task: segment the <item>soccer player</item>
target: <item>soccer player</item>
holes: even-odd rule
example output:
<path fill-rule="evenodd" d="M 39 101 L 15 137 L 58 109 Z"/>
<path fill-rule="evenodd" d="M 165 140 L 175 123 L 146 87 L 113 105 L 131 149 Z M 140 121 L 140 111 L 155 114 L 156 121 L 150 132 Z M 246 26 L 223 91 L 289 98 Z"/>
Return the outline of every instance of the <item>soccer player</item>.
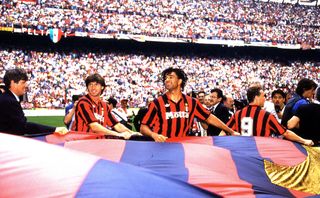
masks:
<path fill-rule="evenodd" d="M 195 117 L 208 123 L 216 126 L 228 133 L 235 135 L 239 134 L 229 128 L 220 120 L 203 107 L 198 100 L 182 93 L 188 79 L 188 77 L 182 69 L 169 67 L 162 72 L 162 80 L 166 88 L 167 92 L 150 103 L 147 114 L 144 117 L 140 128 L 140 132 L 147 136 L 152 137 L 157 142 L 164 142 L 167 138 L 176 137 L 184 137 L 192 126 L 193 121 Z"/>
<path fill-rule="evenodd" d="M 80 98 L 78 101 L 75 112 L 75 119 L 72 128 L 73 131 L 93 132 L 98 133 L 120 137 L 122 137 L 125 139 L 129 139 L 133 134 L 137 134 L 126 127 L 119 122 L 112 114 L 110 109 L 105 101 L 102 101 L 101 97 L 100 97 L 105 88 L 105 82 L 103 78 L 98 74 L 94 74 L 87 77 L 85 81 L 88 92 L 88 94 Z M 116 131 L 111 130 L 106 127 L 114 128 Z"/>
<path fill-rule="evenodd" d="M 264 105 L 265 99 L 265 95 L 261 87 L 262 86 L 253 86 L 248 89 L 247 94 L 247 98 L 249 102 L 248 106 L 236 112 L 229 121 L 227 125 L 234 130 L 240 132 L 244 136 L 263 136 L 268 137 L 273 134 L 282 135 L 287 139 L 301 143 L 307 145 L 313 145 L 312 140 L 304 139 L 297 135 L 293 132 L 287 129 L 280 124 L 278 122 L 274 115 L 262 109 Z"/>

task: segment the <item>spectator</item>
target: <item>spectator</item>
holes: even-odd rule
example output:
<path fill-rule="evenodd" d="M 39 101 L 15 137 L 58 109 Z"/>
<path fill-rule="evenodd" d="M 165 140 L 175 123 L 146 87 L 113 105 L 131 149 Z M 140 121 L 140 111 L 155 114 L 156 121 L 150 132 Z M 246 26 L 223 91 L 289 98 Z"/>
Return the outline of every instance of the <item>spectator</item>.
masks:
<path fill-rule="evenodd" d="M 128 122 L 126 114 L 125 114 L 121 112 L 116 108 L 117 104 L 118 103 L 116 99 L 112 97 L 111 97 L 106 101 L 108 101 L 108 105 L 111 110 L 111 111 L 113 115 L 118 121 L 129 129 L 132 130 L 133 126 L 129 123 Z"/>
<path fill-rule="evenodd" d="M 227 94 L 223 97 L 223 101 L 224 107 L 225 105 L 228 109 L 229 114 L 228 117 L 228 121 L 234 113 L 235 112 L 234 101 L 233 96 L 231 94 Z"/>
<path fill-rule="evenodd" d="M 223 101 L 223 93 L 221 89 L 216 88 L 211 90 L 211 97 L 213 101 L 213 106 L 211 112 L 214 115 L 224 123 L 227 123 L 229 119 L 229 113 L 228 108 L 224 106 Z M 216 136 L 220 134 L 221 131 L 222 130 L 212 125 L 208 125 L 207 130 L 207 135 L 210 136 Z"/>
<path fill-rule="evenodd" d="M 212 106 L 212 101 L 211 94 L 206 94 L 204 98 L 204 105 L 203 105 L 207 110 L 211 110 Z"/>
<path fill-rule="evenodd" d="M 82 95 L 73 95 L 72 98 L 72 102 L 67 107 L 66 105 L 65 112 L 64 123 L 67 127 L 70 130 L 74 120 L 74 115 L 76 107 L 77 104 L 80 97 L 82 97 Z"/>
<path fill-rule="evenodd" d="M 141 122 L 143 118 L 146 114 L 147 113 L 149 104 L 155 99 L 152 97 L 148 97 L 146 102 L 145 106 L 140 108 L 137 114 L 134 118 L 134 125 L 136 130 L 139 131 L 141 126 Z"/>
<path fill-rule="evenodd" d="M 311 139 L 312 139 L 315 144 L 315 145 L 319 145 L 320 141 L 320 133 L 319 135 L 320 124 L 319 119 L 320 121 L 320 89 L 318 86 L 315 96 L 316 103 L 305 104 L 300 106 L 297 111 L 294 115 L 288 122 L 288 129 L 297 128 L 299 129 L 297 133 L 300 136 L 304 138 Z"/>
<path fill-rule="evenodd" d="M 312 99 L 313 96 L 316 88 L 317 88 L 317 84 L 312 80 L 311 79 L 303 78 L 298 83 L 297 87 L 293 96 L 288 102 L 285 107 L 281 123 L 282 125 L 287 126 L 287 122 L 296 112 L 299 107 L 300 106 L 304 104 L 308 104 L 311 102 L 308 100 Z"/>
<path fill-rule="evenodd" d="M 276 117 L 279 123 L 281 123 L 282 116 L 284 111 L 286 96 L 286 94 L 280 89 L 276 89 L 278 90 L 274 90 L 271 95 L 275 110 L 277 114 L 276 113 Z"/>

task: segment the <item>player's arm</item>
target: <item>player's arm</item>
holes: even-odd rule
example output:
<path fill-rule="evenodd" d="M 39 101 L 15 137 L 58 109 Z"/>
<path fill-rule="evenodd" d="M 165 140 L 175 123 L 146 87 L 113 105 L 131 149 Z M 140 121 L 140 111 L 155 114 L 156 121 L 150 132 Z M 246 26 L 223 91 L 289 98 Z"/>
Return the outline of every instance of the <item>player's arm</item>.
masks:
<path fill-rule="evenodd" d="M 114 125 L 114 129 L 118 132 L 123 133 L 123 132 L 127 132 L 133 135 L 142 135 L 141 133 L 137 132 L 135 132 L 129 129 L 124 125 L 119 122 L 120 123 L 118 123 Z"/>
<path fill-rule="evenodd" d="M 286 139 L 293 141 L 298 142 L 305 145 L 310 146 L 314 145 L 313 141 L 311 140 L 305 139 L 299 136 L 293 132 L 289 130 L 286 131 L 286 132 L 282 134 Z"/>
<path fill-rule="evenodd" d="M 140 132 L 144 135 L 150 137 L 152 137 L 155 141 L 156 142 L 165 142 L 168 137 L 158 134 L 152 131 L 149 126 L 142 124 L 141 123 Z"/>
<path fill-rule="evenodd" d="M 210 114 L 210 115 L 207 119 L 206 121 L 207 123 L 215 126 L 232 135 L 240 135 L 239 133 L 234 131 L 230 128 L 214 115 L 212 114 Z"/>
<path fill-rule="evenodd" d="M 89 126 L 92 131 L 96 133 L 102 133 L 106 135 L 111 135 L 119 137 L 124 137 L 122 138 L 129 139 L 131 137 L 131 133 L 125 132 L 119 133 L 115 131 L 108 129 L 97 122 L 92 122 L 94 123 L 90 123 Z"/>
<path fill-rule="evenodd" d="M 71 122 L 74 115 L 75 114 L 76 106 L 78 102 L 78 100 L 76 101 L 75 102 L 73 106 L 71 110 L 70 108 L 70 111 L 65 115 L 64 120 L 64 124 L 67 125 L 71 123 L 69 122 Z"/>

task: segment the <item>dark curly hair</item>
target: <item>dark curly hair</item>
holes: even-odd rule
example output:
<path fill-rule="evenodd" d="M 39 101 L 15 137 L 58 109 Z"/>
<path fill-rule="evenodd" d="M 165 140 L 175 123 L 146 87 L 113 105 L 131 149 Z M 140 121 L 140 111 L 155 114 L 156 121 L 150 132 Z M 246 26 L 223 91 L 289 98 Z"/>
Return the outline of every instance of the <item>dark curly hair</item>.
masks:
<path fill-rule="evenodd" d="M 162 73 L 161 75 L 163 83 L 164 83 L 167 75 L 171 73 L 174 73 L 179 77 L 177 78 L 182 80 L 181 88 L 182 90 L 183 91 L 188 79 L 187 75 L 186 74 L 182 69 L 178 68 L 174 68 L 172 67 L 165 69 Z"/>

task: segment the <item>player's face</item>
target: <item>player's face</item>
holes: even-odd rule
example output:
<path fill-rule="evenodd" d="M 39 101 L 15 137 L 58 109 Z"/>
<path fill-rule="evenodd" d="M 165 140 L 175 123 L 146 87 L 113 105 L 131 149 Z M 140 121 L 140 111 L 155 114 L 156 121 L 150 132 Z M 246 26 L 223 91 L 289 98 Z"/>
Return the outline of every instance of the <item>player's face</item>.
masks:
<path fill-rule="evenodd" d="M 91 82 L 90 84 L 89 82 L 87 89 L 88 87 L 88 94 L 92 97 L 100 97 L 102 89 L 103 89 L 103 86 L 99 83 L 95 82 Z"/>
<path fill-rule="evenodd" d="M 179 89 L 180 91 L 180 87 L 182 82 L 182 80 L 177 78 L 179 77 L 173 72 L 168 74 L 167 74 L 165 78 L 165 88 L 170 91 L 174 90 L 175 89 Z"/>
<path fill-rule="evenodd" d="M 25 94 L 26 92 L 27 86 L 27 82 L 25 80 L 21 80 L 17 82 L 19 83 L 15 83 L 12 79 L 10 86 L 10 90 L 18 96 L 21 96 Z"/>

